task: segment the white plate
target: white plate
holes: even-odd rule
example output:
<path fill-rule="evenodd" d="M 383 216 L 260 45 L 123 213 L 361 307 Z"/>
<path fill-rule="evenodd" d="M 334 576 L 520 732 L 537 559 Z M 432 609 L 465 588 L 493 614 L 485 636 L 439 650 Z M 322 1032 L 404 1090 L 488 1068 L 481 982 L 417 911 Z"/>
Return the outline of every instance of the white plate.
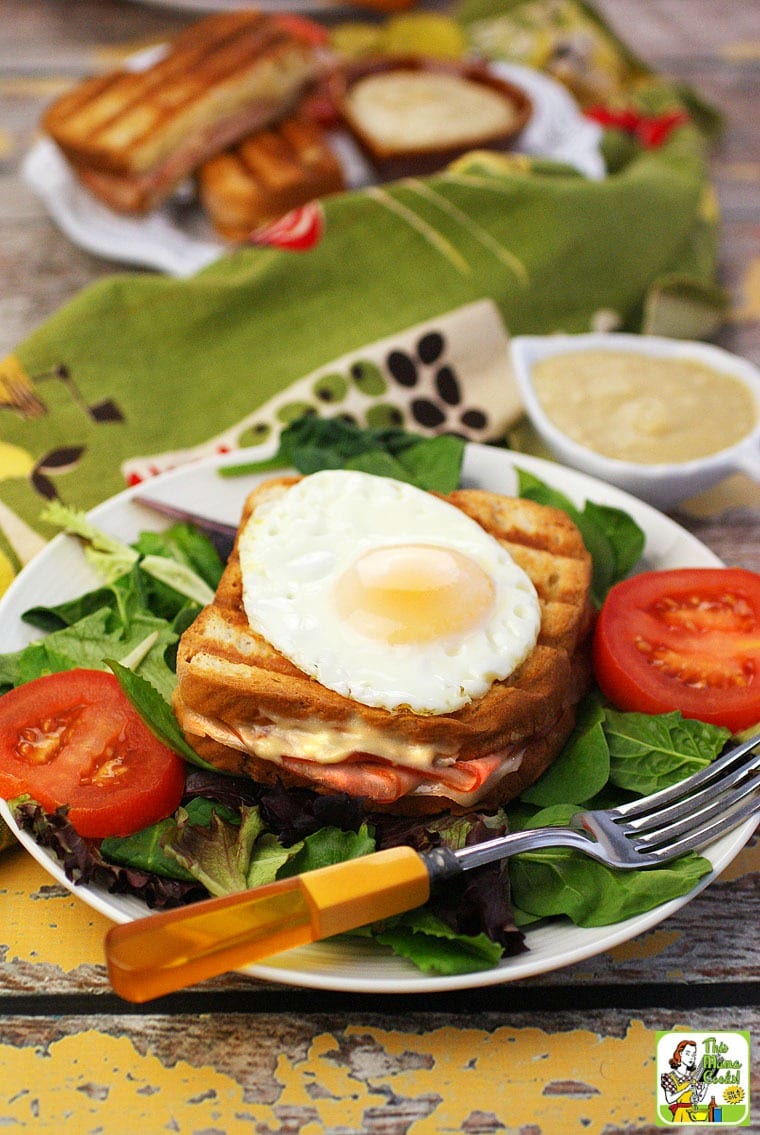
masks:
<path fill-rule="evenodd" d="M 351 11 L 355 14 L 357 10 L 350 3 L 342 4 L 335 0 L 257 0 L 255 5 L 259 10 L 267 12 L 285 11 L 306 13 L 339 13 Z M 199 13 L 212 13 L 232 11 L 244 7 L 251 7 L 250 0 L 130 0 L 134 3 Z"/>
<path fill-rule="evenodd" d="M 77 181 L 59 150 L 49 138 L 40 138 L 21 163 L 23 176 L 60 229 L 76 244 L 94 254 L 125 263 L 156 269 L 178 277 L 189 276 L 220 258 L 230 247 L 216 237 L 198 205 L 192 199 L 191 189 L 144 218 L 134 218 L 117 213 L 100 202 Z M 584 116 L 566 89 L 552 78 L 524 66 L 498 63 L 490 65 L 494 73 L 524 88 L 534 104 L 531 119 L 512 150 L 565 162 L 589 178 L 600 179 L 605 175 L 600 149 L 601 129 Z M 346 184 L 356 189 L 371 182 L 372 174 L 356 146 L 344 133 L 334 133 L 331 140 L 343 167 Z M 135 55 L 129 64 L 137 69 L 155 59 L 156 49 Z"/>
<path fill-rule="evenodd" d="M 244 972 L 267 980 L 314 988 L 372 993 L 441 992 L 499 984 L 547 972 L 595 956 L 646 931 L 673 914 L 712 880 L 711 874 L 688 895 L 662 905 L 652 911 L 608 927 L 583 929 L 562 920 L 527 931 L 528 952 L 502 961 L 498 967 L 480 973 L 445 977 L 426 977 L 410 963 L 388 954 L 371 943 L 323 943 L 287 951 L 264 965 L 249 966 Z M 472 443 L 467 447 L 462 483 L 508 494 L 516 492 L 515 466 L 522 467 L 559 489 L 581 506 L 586 499 L 625 509 L 647 533 L 644 560 L 647 567 L 716 566 L 721 561 L 698 540 L 663 515 L 629 495 L 589 477 L 542 460 Z M 24 610 L 41 603 L 54 604 L 79 595 L 98 582 L 75 540 L 59 535 L 27 566 L 0 601 L 0 638 L 5 652 L 21 648 L 37 635 L 19 619 Z M 268 456 L 273 450 L 269 446 L 206 461 L 159 477 L 149 485 L 150 493 L 168 502 L 236 524 L 245 497 L 260 477 L 221 478 L 216 474 L 219 465 Z M 55 879 L 96 910 L 119 924 L 147 914 L 146 907 L 136 898 L 111 895 L 94 886 L 74 886 L 66 878 L 58 862 L 17 827 L 4 801 L 0 801 L 0 812 L 26 849 Z M 93 510 L 90 516 L 100 527 L 129 542 L 145 529 L 161 530 L 167 522 L 132 501 L 139 488 L 129 489 Z M 753 820 L 715 843 L 706 853 L 716 874 L 721 872 L 747 842 L 756 824 Z"/>

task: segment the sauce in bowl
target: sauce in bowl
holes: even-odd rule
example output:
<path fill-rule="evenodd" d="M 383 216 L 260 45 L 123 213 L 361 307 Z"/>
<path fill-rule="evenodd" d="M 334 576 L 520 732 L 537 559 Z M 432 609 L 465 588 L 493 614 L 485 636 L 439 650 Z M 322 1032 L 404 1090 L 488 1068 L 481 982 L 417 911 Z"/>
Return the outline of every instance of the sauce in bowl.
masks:
<path fill-rule="evenodd" d="M 705 457 L 736 445 L 758 425 L 758 410 L 755 398 L 746 383 L 695 358 L 659 357 L 626 350 L 589 349 L 565 351 L 536 361 L 531 372 L 534 391 L 547 417 L 572 440 L 604 456 L 639 464 L 682 463 Z"/>

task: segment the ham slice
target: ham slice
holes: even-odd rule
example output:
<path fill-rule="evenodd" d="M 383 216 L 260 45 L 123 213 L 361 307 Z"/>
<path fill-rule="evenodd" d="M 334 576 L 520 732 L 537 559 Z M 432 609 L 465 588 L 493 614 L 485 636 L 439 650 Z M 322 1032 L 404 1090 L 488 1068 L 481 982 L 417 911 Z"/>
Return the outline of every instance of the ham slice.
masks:
<path fill-rule="evenodd" d="M 406 795 L 434 795 L 454 799 L 459 803 L 474 803 L 491 785 L 492 778 L 499 773 L 503 775 L 518 767 L 521 757 L 520 751 L 512 753 L 505 751 L 469 760 L 436 765 L 428 770 L 409 768 L 380 761 L 365 754 L 356 754 L 353 760 L 328 765 L 287 757 L 282 760 L 283 767 L 300 777 L 320 783 L 320 788 L 364 798 L 372 805 L 389 805 Z"/>

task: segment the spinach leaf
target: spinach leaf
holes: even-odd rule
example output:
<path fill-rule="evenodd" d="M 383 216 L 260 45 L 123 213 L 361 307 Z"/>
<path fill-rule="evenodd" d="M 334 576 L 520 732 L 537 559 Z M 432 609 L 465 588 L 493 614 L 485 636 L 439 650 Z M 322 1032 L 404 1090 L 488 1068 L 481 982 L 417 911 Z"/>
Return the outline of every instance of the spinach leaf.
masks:
<path fill-rule="evenodd" d="M 290 466 L 305 474 L 324 469 L 353 469 L 406 481 L 424 489 L 448 493 L 458 487 L 464 453 L 465 441 L 453 435 L 424 437 L 399 429 L 364 428 L 337 418 L 321 418 L 314 415 L 307 415 L 290 424 L 281 434 L 277 455 L 264 461 L 226 466 L 220 469 L 221 476 L 234 476 L 255 472 L 264 472 Z"/>
<path fill-rule="evenodd" d="M 719 755 L 730 736 L 730 730 L 683 717 L 678 711 L 659 715 L 650 715 L 617 711 L 602 704 L 595 691 L 580 705 L 576 726 L 558 758 L 541 778 L 522 792 L 519 803 L 543 807 L 570 805 L 594 807 L 610 807 L 633 795 L 647 795 L 678 782 L 710 763 Z M 523 826 L 517 805 L 510 805 L 510 827 Z"/>
<path fill-rule="evenodd" d="M 610 766 L 610 753 L 603 726 L 605 711 L 596 697 L 589 696 L 579 709 L 575 728 L 559 756 L 541 777 L 521 793 L 521 801 L 544 807 L 557 804 L 573 803 L 579 805 L 589 800 L 604 788 L 609 778 Z"/>
<path fill-rule="evenodd" d="M 515 908 L 524 914 L 517 922 L 523 925 L 532 919 L 564 915 L 580 926 L 591 927 L 608 925 L 646 912 L 663 903 L 688 894 L 712 868 L 710 861 L 691 852 L 663 867 L 627 871 L 610 868 L 570 849 L 552 848 L 516 855 L 509 862 L 511 891 Z M 535 817 L 535 826 L 545 823 L 542 812 Z"/>
<path fill-rule="evenodd" d="M 423 489 L 445 493 L 453 492 L 459 486 L 461 469 L 464 453 L 464 441 L 458 437 L 446 434 L 428 438 L 418 439 L 407 445 L 405 440 L 394 446 L 393 440 L 389 438 L 389 444 L 396 459 L 406 472 L 408 481 Z"/>
<path fill-rule="evenodd" d="M 577 729 L 567 746 L 577 754 L 571 764 L 567 749 L 558 757 L 559 774 L 550 769 L 544 787 L 541 780 L 522 794 L 520 804 L 510 810 L 510 830 L 567 825 L 594 779 L 588 778 L 588 752 L 592 751 L 597 773 L 603 765 L 606 747 L 610 778 L 584 800 L 587 807 L 605 807 L 616 803 L 615 792 L 646 795 L 673 784 L 710 763 L 719 755 L 731 733 L 725 729 L 685 718 L 678 712 L 653 716 L 621 712 L 600 705 L 593 695 L 582 707 Z M 668 900 L 688 893 L 711 868 L 709 861 L 692 853 L 660 868 L 625 871 L 608 868 L 573 850 L 558 848 L 522 853 L 509 861 L 510 884 L 517 925 L 524 926 L 537 919 L 565 915 L 581 926 L 601 926 L 644 912 Z M 525 808 L 524 803 L 548 805 L 531 815 Z M 576 771 L 582 786 L 575 789 L 571 773 Z"/>
<path fill-rule="evenodd" d="M 112 585 L 95 589 L 73 600 L 52 606 L 36 606 L 28 609 L 21 615 L 24 622 L 48 633 L 70 626 L 96 611 L 107 610 L 114 612 L 114 617 L 117 622 L 123 622 L 123 617 L 120 612 L 123 605 L 123 598 L 120 594 L 131 578 L 131 572 Z"/>
<path fill-rule="evenodd" d="M 420 908 L 384 922 L 371 934 L 376 941 L 391 948 L 395 954 L 409 959 L 424 972 L 441 975 L 474 972 L 492 968 L 498 963 L 502 955 L 502 947 L 485 934 L 465 935 L 451 929 L 447 924 L 426 908 Z"/>
<path fill-rule="evenodd" d="M 153 684 L 113 659 L 107 658 L 106 663 L 118 680 L 121 687 L 144 721 L 158 739 L 191 764 L 210 770 L 217 771 L 213 766 L 200 758 L 186 741 L 167 699 Z"/>
<path fill-rule="evenodd" d="M 636 566 L 644 551 L 646 537 L 644 532 L 628 513 L 622 510 L 588 500 L 584 506 L 584 516 L 604 532 L 613 550 L 614 556 L 613 582 L 617 582 L 629 574 Z"/>
<path fill-rule="evenodd" d="M 718 756 L 731 735 L 728 729 L 685 718 L 677 711 L 653 716 L 637 713 L 626 713 L 607 708 L 605 712 L 604 730 L 610 750 L 610 781 L 614 785 L 640 795 L 647 795 L 676 783 L 704 767 Z"/>
<path fill-rule="evenodd" d="M 106 861 L 114 864 L 154 873 L 166 878 L 172 878 L 187 881 L 193 881 L 195 876 L 180 865 L 176 858 L 164 851 L 164 842 L 176 829 L 176 820 L 170 817 L 128 836 L 122 837 L 109 837 L 102 840 L 100 846 L 100 853 Z"/>

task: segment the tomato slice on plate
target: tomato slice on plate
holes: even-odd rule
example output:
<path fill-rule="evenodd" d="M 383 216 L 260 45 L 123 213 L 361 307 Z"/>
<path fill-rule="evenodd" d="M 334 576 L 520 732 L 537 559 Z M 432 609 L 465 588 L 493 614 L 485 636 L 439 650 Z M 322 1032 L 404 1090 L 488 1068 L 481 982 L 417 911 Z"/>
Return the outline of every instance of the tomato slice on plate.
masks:
<path fill-rule="evenodd" d="M 760 722 L 760 575 L 740 568 L 695 568 L 648 572 L 629 578 L 611 589 L 597 619 L 593 649 L 596 679 L 604 695 L 619 709 L 654 714 L 680 709 L 684 716 L 723 726 L 738 732 Z"/>
<path fill-rule="evenodd" d="M 114 674 L 94 670 L 76 669 L 42 677 L 11 690 L 0 698 L 0 796 L 9 799 L 21 794 L 30 794 L 48 813 L 63 805 L 69 805 L 68 818 L 80 835 L 90 838 L 129 835 L 175 812 L 184 790 L 185 768 L 183 760 L 154 736 L 122 691 Z"/>

